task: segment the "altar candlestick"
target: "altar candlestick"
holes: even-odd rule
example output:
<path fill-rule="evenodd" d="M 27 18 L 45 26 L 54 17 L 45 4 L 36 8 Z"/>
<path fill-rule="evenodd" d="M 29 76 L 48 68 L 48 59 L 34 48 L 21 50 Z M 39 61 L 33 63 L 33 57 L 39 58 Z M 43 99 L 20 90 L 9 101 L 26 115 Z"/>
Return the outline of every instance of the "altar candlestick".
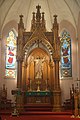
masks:
<path fill-rule="evenodd" d="M 30 64 L 29 66 L 29 79 L 30 77 Z"/>
<path fill-rule="evenodd" d="M 48 61 L 47 63 L 47 80 L 48 78 Z"/>
<path fill-rule="evenodd" d="M 40 90 L 40 86 L 41 82 L 39 81 L 37 81 L 36 84 L 38 85 L 37 88 L 37 92 L 41 91 Z"/>
<path fill-rule="evenodd" d="M 31 78 L 30 81 L 30 87 L 29 91 L 33 90 L 31 88 Z"/>
<path fill-rule="evenodd" d="M 48 77 L 46 80 L 46 91 L 48 91 L 48 87 L 47 89 L 48 85 Z"/>

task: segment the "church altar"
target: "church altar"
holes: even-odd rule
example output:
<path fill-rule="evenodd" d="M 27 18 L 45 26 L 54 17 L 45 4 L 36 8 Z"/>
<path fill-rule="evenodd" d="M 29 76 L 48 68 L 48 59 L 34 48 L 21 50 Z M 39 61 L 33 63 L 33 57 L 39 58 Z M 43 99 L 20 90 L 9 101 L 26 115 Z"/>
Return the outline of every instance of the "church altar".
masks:
<path fill-rule="evenodd" d="M 36 92 L 38 91 L 34 91 L 30 92 L 26 92 L 26 99 L 27 103 L 51 103 L 51 92 L 49 91 L 42 91 Z"/>
<path fill-rule="evenodd" d="M 36 103 L 42 103 L 40 104 L 44 103 L 48 103 L 51 104 L 51 99 L 52 93 L 49 91 L 37 91 L 39 92 L 35 91 L 24 91 L 16 90 L 12 90 L 12 94 L 17 96 L 18 97 L 22 95 L 24 95 L 25 99 L 25 104 L 27 104 L 32 103 L 30 104 L 34 103 L 38 104 Z"/>
<path fill-rule="evenodd" d="M 31 13 L 33 14 L 31 22 L 31 28 L 30 32 L 26 32 L 23 21 L 23 15 L 20 15 L 20 20 L 18 25 L 18 29 L 17 48 L 17 90 L 13 90 L 12 93 L 13 94 L 16 96 L 16 105 L 21 106 L 25 106 L 25 104 L 30 103 L 37 104 L 37 103 L 41 104 L 49 103 L 51 104 L 53 108 L 52 110 L 55 111 L 61 111 L 61 93 L 59 75 L 59 71 L 60 53 L 60 43 L 59 39 L 58 32 L 59 27 L 57 21 L 57 15 L 54 15 L 54 22 L 51 31 L 47 31 L 46 26 L 46 22 L 44 16 L 44 12 L 41 13 L 40 11 L 41 7 L 39 4 L 37 7 L 36 5 L 37 12 L 35 13 L 36 12 Z"/>

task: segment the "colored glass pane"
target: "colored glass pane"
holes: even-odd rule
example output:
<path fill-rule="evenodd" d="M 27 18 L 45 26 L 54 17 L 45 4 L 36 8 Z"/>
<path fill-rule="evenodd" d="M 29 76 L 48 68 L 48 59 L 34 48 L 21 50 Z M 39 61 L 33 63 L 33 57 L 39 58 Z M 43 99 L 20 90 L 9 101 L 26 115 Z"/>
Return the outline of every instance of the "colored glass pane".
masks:
<path fill-rule="evenodd" d="M 61 35 L 61 77 L 71 77 L 72 75 L 72 66 L 71 53 L 71 41 L 70 34 L 66 31 L 64 30 Z"/>
<path fill-rule="evenodd" d="M 15 78 L 16 72 L 15 70 L 6 69 L 5 72 L 6 78 Z"/>
<path fill-rule="evenodd" d="M 9 72 L 9 68 L 10 69 L 15 69 L 16 65 L 16 36 L 14 32 L 12 31 L 10 31 L 6 39 L 6 70 L 7 68 Z M 11 75 L 9 73 L 8 75 L 6 71 L 6 76 L 10 75 L 9 76 Z M 12 70 L 14 71 L 16 70 Z M 12 76 L 13 76 L 13 75 L 12 74 Z"/>

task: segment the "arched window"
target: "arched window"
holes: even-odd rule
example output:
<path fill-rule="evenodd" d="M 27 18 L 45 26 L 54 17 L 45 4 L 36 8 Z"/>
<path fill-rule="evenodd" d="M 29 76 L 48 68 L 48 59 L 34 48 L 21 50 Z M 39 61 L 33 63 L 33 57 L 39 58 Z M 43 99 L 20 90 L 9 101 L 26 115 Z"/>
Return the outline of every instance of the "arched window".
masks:
<path fill-rule="evenodd" d="M 72 77 L 72 63 L 71 50 L 71 38 L 69 33 L 65 30 L 64 30 L 61 35 L 60 38 L 61 36 L 61 78 L 70 77 Z"/>
<path fill-rule="evenodd" d="M 17 39 L 15 34 L 13 30 L 11 30 L 8 34 L 7 38 L 6 36 L 6 42 L 5 40 L 6 44 L 6 60 L 5 69 L 6 67 L 5 72 L 5 77 L 8 78 L 15 78 L 16 74 L 16 39 Z"/>

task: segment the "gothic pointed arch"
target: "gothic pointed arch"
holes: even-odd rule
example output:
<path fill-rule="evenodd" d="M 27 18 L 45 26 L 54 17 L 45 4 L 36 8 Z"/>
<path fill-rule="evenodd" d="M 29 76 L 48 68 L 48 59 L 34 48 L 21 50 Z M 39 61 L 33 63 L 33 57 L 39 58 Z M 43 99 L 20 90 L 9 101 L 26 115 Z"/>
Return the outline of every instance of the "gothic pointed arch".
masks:
<path fill-rule="evenodd" d="M 35 36 L 37 37 L 34 37 L 29 40 L 28 41 L 24 47 L 23 50 L 24 48 L 24 52 L 27 52 L 25 53 L 29 55 L 29 51 L 30 52 L 36 48 L 40 48 L 47 52 L 51 59 L 54 51 L 54 50 L 52 46 L 49 42 L 48 40 L 43 37 L 39 36 L 41 37 Z"/>

